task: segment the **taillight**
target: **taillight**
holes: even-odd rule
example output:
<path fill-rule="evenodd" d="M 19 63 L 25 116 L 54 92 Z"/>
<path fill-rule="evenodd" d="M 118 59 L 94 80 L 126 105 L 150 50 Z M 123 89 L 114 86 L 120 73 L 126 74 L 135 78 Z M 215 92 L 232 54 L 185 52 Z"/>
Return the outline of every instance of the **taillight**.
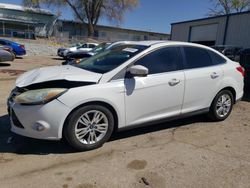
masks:
<path fill-rule="evenodd" d="M 245 76 L 245 71 L 243 67 L 240 66 L 236 68 L 238 72 L 240 72 L 244 78 Z"/>
<path fill-rule="evenodd" d="M 21 48 L 24 49 L 25 49 L 25 46 L 24 45 L 20 45 Z"/>

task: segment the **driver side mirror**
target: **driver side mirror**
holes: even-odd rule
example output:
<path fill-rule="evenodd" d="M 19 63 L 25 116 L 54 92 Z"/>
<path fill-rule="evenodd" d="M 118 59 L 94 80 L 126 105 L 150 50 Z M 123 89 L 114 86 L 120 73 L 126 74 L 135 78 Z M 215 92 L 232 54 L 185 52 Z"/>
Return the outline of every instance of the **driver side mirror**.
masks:
<path fill-rule="evenodd" d="M 131 67 L 128 69 L 128 71 L 131 75 L 132 76 L 145 77 L 147 76 L 149 71 L 147 70 L 149 69 L 141 65 L 135 65 Z"/>

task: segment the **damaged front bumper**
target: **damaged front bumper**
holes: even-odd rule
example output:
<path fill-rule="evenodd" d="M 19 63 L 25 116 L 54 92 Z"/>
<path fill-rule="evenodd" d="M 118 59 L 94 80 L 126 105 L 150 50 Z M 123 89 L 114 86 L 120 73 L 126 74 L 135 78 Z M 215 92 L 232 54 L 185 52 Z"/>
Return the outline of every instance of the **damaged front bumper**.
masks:
<path fill-rule="evenodd" d="M 62 133 L 63 125 L 67 116 L 70 112 L 70 109 L 64 104 L 59 101 L 56 99 L 44 105 L 29 105 L 31 106 L 16 104 L 8 99 L 8 109 L 10 118 L 11 126 L 11 131 L 17 134 L 28 137 L 40 139 L 51 140 L 58 140 L 62 138 Z"/>

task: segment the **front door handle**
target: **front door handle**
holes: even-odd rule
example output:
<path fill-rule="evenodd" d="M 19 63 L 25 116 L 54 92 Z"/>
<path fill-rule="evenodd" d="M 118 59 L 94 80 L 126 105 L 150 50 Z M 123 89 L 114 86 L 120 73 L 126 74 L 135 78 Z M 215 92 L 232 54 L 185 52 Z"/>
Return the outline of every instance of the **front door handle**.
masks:
<path fill-rule="evenodd" d="M 174 86 L 180 83 L 180 80 L 178 79 L 173 79 L 168 82 L 170 86 Z"/>
<path fill-rule="evenodd" d="M 210 75 L 212 79 L 215 79 L 219 77 L 220 75 L 218 73 L 214 72 Z"/>

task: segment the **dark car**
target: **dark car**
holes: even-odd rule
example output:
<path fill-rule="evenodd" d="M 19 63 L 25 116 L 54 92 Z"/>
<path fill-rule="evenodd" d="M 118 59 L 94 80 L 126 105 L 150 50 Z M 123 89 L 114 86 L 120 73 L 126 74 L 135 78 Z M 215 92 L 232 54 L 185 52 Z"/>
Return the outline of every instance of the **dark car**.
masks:
<path fill-rule="evenodd" d="M 59 48 L 57 51 L 57 55 L 61 57 L 63 57 L 63 52 L 67 49 L 65 48 Z"/>
<path fill-rule="evenodd" d="M 0 45 L 4 45 L 12 47 L 14 56 L 22 56 L 26 54 L 25 46 L 21 44 L 8 40 L 4 39 L 0 39 Z"/>
<path fill-rule="evenodd" d="M 232 60 L 237 61 L 239 61 L 240 52 L 242 49 L 242 47 L 227 45 L 220 45 L 216 46 L 213 46 L 211 47 L 220 52 Z"/>
<path fill-rule="evenodd" d="M 250 48 L 246 49 L 244 49 L 240 51 L 240 62 L 241 66 L 245 68 L 245 70 L 250 71 Z"/>

